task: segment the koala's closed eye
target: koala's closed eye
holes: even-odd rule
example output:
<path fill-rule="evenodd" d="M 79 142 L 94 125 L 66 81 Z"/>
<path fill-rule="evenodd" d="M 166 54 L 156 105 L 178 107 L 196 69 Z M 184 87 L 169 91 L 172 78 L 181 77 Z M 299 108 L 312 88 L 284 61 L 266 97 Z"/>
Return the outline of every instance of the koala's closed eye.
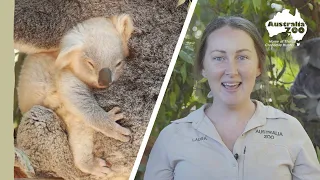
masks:
<path fill-rule="evenodd" d="M 92 62 L 88 61 L 87 61 L 89 65 L 93 68 L 94 68 L 94 64 Z"/>
<path fill-rule="evenodd" d="M 122 63 L 122 61 L 121 61 L 117 63 L 116 66 L 117 67 L 119 67 Z"/>

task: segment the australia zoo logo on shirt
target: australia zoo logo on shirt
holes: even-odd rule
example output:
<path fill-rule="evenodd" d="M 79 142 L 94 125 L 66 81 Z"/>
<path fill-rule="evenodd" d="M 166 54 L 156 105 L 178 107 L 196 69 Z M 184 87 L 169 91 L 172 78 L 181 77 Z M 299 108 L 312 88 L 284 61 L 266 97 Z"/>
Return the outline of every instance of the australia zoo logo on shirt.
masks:
<path fill-rule="evenodd" d="M 305 22 L 301 17 L 299 12 L 296 8 L 295 13 L 295 15 L 290 14 L 290 12 L 288 9 L 284 9 L 282 12 L 278 12 L 274 17 L 265 23 L 265 25 L 270 37 L 283 33 L 287 33 L 288 37 L 290 35 L 292 40 L 271 40 L 271 37 L 270 39 L 266 46 L 275 46 L 279 47 L 284 46 L 294 46 L 296 41 L 298 41 L 302 40 L 307 31 L 307 26 Z M 299 45 L 299 43 L 296 44 Z"/>
<path fill-rule="evenodd" d="M 283 136 L 283 133 L 278 131 L 270 130 L 265 130 L 257 129 L 255 133 L 261 134 L 263 135 L 265 139 L 275 139 L 275 137 L 279 136 Z"/>

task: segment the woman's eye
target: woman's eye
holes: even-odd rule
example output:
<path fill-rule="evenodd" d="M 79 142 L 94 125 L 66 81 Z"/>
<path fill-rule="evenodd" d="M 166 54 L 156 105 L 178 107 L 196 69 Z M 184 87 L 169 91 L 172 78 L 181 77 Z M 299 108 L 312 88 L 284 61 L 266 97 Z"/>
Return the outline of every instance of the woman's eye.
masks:
<path fill-rule="evenodd" d="M 241 60 L 247 60 L 248 58 L 248 56 L 238 56 L 238 59 Z"/>
<path fill-rule="evenodd" d="M 122 63 L 122 61 L 121 61 L 117 63 L 116 66 L 117 67 L 121 65 Z"/>
<path fill-rule="evenodd" d="M 220 61 L 224 60 L 224 58 L 222 57 L 213 57 L 213 60 Z"/>

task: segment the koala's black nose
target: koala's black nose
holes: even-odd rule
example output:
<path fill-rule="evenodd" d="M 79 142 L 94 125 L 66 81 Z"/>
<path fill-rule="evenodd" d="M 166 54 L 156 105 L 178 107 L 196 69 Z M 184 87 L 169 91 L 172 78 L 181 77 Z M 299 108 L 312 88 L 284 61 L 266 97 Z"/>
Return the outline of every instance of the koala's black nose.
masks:
<path fill-rule="evenodd" d="M 99 75 L 98 81 L 99 85 L 104 86 L 109 86 L 109 85 L 112 81 L 112 73 L 110 69 L 108 68 L 104 68 L 100 70 Z"/>

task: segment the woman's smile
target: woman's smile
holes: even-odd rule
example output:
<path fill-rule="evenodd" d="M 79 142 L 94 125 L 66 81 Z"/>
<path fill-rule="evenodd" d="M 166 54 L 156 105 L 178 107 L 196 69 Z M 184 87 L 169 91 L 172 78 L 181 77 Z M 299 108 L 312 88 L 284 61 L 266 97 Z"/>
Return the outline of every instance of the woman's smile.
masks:
<path fill-rule="evenodd" d="M 227 92 L 233 92 L 238 91 L 238 90 L 240 87 L 242 83 L 243 82 L 222 82 L 221 85 L 225 88 Z"/>

